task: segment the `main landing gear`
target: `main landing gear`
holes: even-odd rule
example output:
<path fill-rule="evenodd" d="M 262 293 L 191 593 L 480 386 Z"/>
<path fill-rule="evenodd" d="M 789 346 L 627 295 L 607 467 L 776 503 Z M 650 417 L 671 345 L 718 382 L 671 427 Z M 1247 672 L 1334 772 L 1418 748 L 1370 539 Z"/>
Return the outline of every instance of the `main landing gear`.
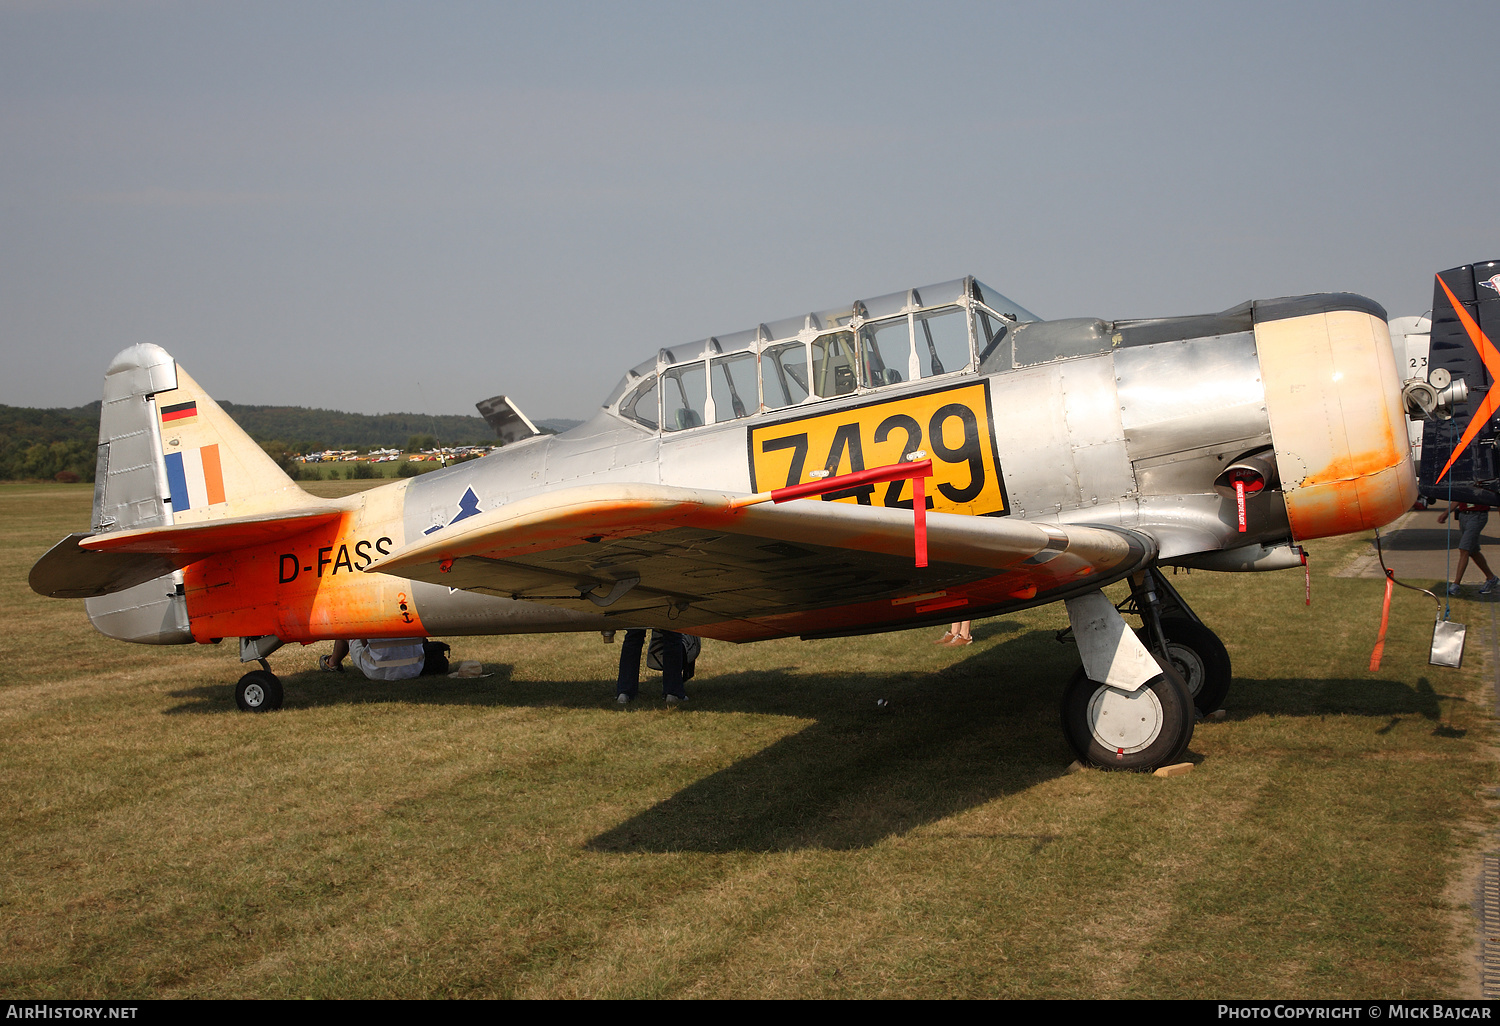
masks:
<path fill-rule="evenodd" d="M 282 685 L 278 677 L 272 672 L 264 658 L 258 660 L 262 668 L 245 674 L 237 683 L 234 690 L 236 706 L 242 711 L 259 713 L 276 710 L 282 707 L 284 695 Z"/>
<path fill-rule="evenodd" d="M 1191 697 L 1180 675 L 1170 667 L 1132 693 L 1090 680 L 1081 666 L 1064 693 L 1062 714 L 1065 735 L 1081 762 L 1102 768 L 1145 771 L 1180 760 L 1191 739 L 1195 718 Z"/>
<path fill-rule="evenodd" d="M 1188 747 L 1197 717 L 1219 708 L 1230 686 L 1231 674 L 1229 655 L 1218 637 L 1197 618 L 1160 571 L 1153 567 L 1131 579 L 1132 592 L 1120 611 L 1139 613 L 1144 623 L 1135 635 L 1163 671 L 1132 691 L 1091 680 L 1083 668 L 1078 669 L 1063 696 L 1062 711 L 1064 734 L 1081 761 L 1102 768 L 1146 771 L 1179 760 Z"/>

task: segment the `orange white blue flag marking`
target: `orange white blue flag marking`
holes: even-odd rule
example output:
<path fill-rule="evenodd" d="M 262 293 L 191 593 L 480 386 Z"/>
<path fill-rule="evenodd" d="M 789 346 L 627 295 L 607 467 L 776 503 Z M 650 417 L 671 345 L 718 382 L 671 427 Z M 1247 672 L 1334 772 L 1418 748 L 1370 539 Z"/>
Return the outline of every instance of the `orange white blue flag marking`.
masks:
<path fill-rule="evenodd" d="M 218 444 L 180 452 L 165 453 L 165 460 L 170 496 L 174 514 L 179 514 L 190 509 L 202 509 L 226 501 L 220 455 Z"/>

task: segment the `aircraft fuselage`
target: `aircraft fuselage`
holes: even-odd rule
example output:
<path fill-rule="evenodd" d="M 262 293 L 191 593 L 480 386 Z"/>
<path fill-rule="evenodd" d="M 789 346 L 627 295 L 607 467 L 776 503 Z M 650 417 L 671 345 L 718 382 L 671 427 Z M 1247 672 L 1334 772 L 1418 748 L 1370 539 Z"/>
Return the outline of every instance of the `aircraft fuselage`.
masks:
<path fill-rule="evenodd" d="M 674 606 L 615 612 L 567 596 L 563 583 L 544 583 L 511 596 L 483 594 L 361 571 L 376 559 L 473 516 L 536 495 L 580 484 L 644 483 L 748 493 L 902 461 L 919 451 L 934 461 L 927 492 L 933 511 L 1065 525 L 1104 525 L 1141 533 L 1156 542 L 1150 561 L 1225 570 L 1274 569 L 1297 563 L 1296 541 L 1381 525 L 1409 507 L 1415 495 L 1394 363 L 1382 311 L 1359 297 L 1319 296 L 1257 304 L 1209 317 L 1138 322 L 1040 321 L 1011 326 L 1008 342 L 956 372 L 891 382 L 711 423 L 663 432 L 620 415 L 624 396 L 569 433 L 528 439 L 483 458 L 341 499 L 339 519 L 292 537 L 208 557 L 183 570 L 177 615 L 146 620 L 169 628 L 158 642 L 274 635 L 286 642 L 356 637 L 576 631 L 677 624 Z M 983 572 L 940 580 L 941 601 L 923 600 L 922 574 L 915 574 L 902 596 L 820 607 L 813 599 L 758 620 L 693 621 L 692 633 L 735 640 L 885 629 L 992 614 L 1060 598 Z M 825 500 L 911 509 L 911 482 L 858 487 Z M 144 641 L 139 621 L 119 634 L 109 628 L 140 605 L 113 595 L 89 599 L 91 617 L 108 633 Z M 1261 475 L 1241 505 L 1228 472 L 1236 467 Z M 839 573 L 826 560 L 809 571 Z"/>

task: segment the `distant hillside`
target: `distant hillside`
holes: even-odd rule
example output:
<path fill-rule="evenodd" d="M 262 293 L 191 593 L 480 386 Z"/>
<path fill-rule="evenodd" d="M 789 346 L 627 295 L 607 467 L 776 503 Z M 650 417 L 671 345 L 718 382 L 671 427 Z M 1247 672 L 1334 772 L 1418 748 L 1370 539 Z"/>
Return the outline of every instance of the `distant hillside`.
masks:
<path fill-rule="evenodd" d="M 0 405 L 0 479 L 56 478 L 59 474 L 72 475 L 74 480 L 93 480 L 101 402 L 96 401 L 84 407 L 43 409 L 21 408 Z"/>
<path fill-rule="evenodd" d="M 367 415 L 320 409 L 254 405 L 220 402 L 222 406 L 246 432 L 258 441 L 283 440 L 297 452 L 318 451 L 331 448 L 366 450 L 379 447 L 403 447 L 412 435 L 434 435 L 442 446 L 492 444 L 496 441 L 494 432 L 481 417 L 457 415 L 438 416 L 406 413 Z"/>
<path fill-rule="evenodd" d="M 493 444 L 496 436 L 486 422 L 478 416 L 403 414 L 366 415 L 319 409 L 221 403 L 222 407 L 250 436 L 275 451 L 310 452 L 332 449 L 402 448 L 412 436 L 433 435 L 442 446 Z M 0 479 L 50 479 L 62 474 L 76 474 L 79 480 L 93 481 L 98 433 L 100 401 L 82 407 L 49 409 L 0 406 Z M 562 419 L 549 419 L 536 422 L 543 430 L 560 431 L 581 422 Z"/>

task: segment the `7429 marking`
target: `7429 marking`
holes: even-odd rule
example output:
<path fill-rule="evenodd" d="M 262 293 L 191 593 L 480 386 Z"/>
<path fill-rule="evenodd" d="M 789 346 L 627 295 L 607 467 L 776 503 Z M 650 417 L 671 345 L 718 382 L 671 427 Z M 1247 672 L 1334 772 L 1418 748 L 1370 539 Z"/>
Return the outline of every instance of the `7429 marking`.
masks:
<path fill-rule="evenodd" d="M 752 489 L 759 490 L 803 483 L 810 471 L 821 469 L 837 475 L 899 462 L 909 453 L 925 448 L 933 458 L 934 474 L 927 501 L 928 509 L 973 515 L 1005 515 L 1009 510 L 993 432 L 988 381 L 979 381 L 848 409 L 749 428 L 749 452 Z M 911 482 L 898 481 L 880 485 L 865 485 L 825 495 L 825 501 L 848 501 L 911 509 Z"/>

